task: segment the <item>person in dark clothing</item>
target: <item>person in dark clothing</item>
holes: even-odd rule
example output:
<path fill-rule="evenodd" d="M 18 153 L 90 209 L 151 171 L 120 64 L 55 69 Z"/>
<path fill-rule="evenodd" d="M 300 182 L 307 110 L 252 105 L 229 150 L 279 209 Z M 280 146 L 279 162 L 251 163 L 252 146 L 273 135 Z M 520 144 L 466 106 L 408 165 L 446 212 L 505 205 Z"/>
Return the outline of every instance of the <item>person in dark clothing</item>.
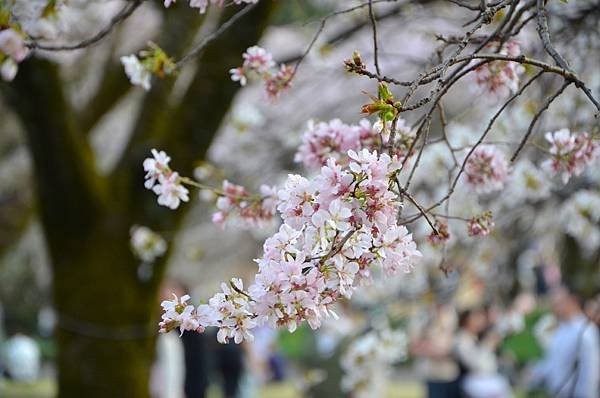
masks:
<path fill-rule="evenodd" d="M 221 374 L 223 383 L 224 395 L 225 398 L 235 398 L 238 392 L 243 371 L 244 354 L 242 345 L 230 343 L 231 344 L 219 345 L 216 350 L 215 355 L 217 370 Z"/>
<path fill-rule="evenodd" d="M 205 398 L 209 384 L 208 375 L 208 368 L 206 358 L 207 353 L 206 346 L 206 335 L 189 331 L 185 331 L 181 337 L 181 339 L 184 349 L 185 373 L 184 386 L 184 390 L 186 398 Z"/>

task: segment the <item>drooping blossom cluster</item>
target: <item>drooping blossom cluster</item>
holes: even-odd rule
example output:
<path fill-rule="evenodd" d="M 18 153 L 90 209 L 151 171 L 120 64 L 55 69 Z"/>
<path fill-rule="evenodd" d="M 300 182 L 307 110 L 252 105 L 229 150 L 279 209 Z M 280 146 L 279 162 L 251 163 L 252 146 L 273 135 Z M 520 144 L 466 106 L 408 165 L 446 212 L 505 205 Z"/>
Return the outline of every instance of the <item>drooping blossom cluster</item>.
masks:
<path fill-rule="evenodd" d="M 283 188 L 278 193 L 279 202 L 277 208 L 283 220 L 280 230 L 265 241 L 263 256 L 257 260 L 259 269 L 253 284 L 244 292 L 241 281 L 233 281 L 206 305 L 191 310 L 169 311 L 173 306 L 168 304 L 160 327 L 163 332 L 179 327 L 189 330 L 199 330 L 209 326 L 218 326 L 220 341 L 251 339 L 251 329 L 257 325 L 286 328 L 292 332 L 305 321 L 313 328 L 318 328 L 323 318 L 333 315 L 332 306 L 341 297 L 350 298 L 359 283 L 371 281 L 371 267 L 378 267 L 390 276 L 399 270 L 410 271 L 420 254 L 406 228 L 395 223 L 400 204 L 397 194 L 387 188 L 401 164 L 388 156 L 364 149 L 360 152 L 348 151 L 350 163 L 344 167 L 331 158 L 314 179 L 310 180 L 298 175 L 290 175 Z"/>
<path fill-rule="evenodd" d="M 18 69 L 18 64 L 23 61 L 29 52 L 22 35 L 13 28 L 9 28 L 0 30 L 0 74 L 5 81 L 12 81 L 16 76 Z"/>
<path fill-rule="evenodd" d="M 209 5 L 213 5 L 219 7 L 223 7 L 225 3 L 225 0 L 189 0 L 189 6 L 192 8 L 198 8 L 201 14 L 205 13 Z M 258 2 L 258 0 L 233 0 L 233 3 L 239 5 L 245 3 L 249 4 L 253 4 Z M 164 0 L 164 7 L 168 8 L 172 4 L 176 2 L 176 0 Z"/>
<path fill-rule="evenodd" d="M 385 328 L 381 331 L 375 330 L 369 332 L 351 342 L 341 358 L 341 366 L 345 373 L 342 379 L 341 386 L 343 391 L 350 393 L 356 398 L 385 396 L 385 382 L 390 376 L 392 365 L 406 359 L 408 341 L 404 331 Z"/>
<path fill-rule="evenodd" d="M 161 256 L 166 252 L 167 244 L 165 240 L 157 233 L 145 226 L 134 225 L 130 231 L 130 246 L 136 257 L 147 263 L 153 263 L 155 259 Z"/>
<path fill-rule="evenodd" d="M 269 98 L 276 98 L 285 90 L 291 86 L 294 70 L 291 66 L 284 64 L 277 66 L 271 54 L 263 48 L 256 46 L 252 46 L 245 51 L 242 56 L 244 60 L 242 66 L 230 69 L 231 79 L 240 83 L 241 86 L 245 86 L 249 79 L 263 80 L 265 86 L 265 90 Z"/>
<path fill-rule="evenodd" d="M 171 158 L 163 151 L 159 151 L 152 149 L 153 158 L 146 158 L 143 163 L 143 168 L 146 173 L 145 178 L 145 187 L 151 190 L 158 195 L 158 204 L 175 210 L 179 205 L 181 201 L 185 202 L 189 201 L 189 190 L 183 185 L 182 180 L 177 172 L 172 171 L 169 166 Z"/>
<path fill-rule="evenodd" d="M 500 190 L 504 187 L 510 176 L 510 171 L 508 163 L 504 155 L 493 145 L 479 145 L 473 152 L 467 161 L 464 169 L 467 184 L 473 188 L 478 194 L 485 194 Z"/>
<path fill-rule="evenodd" d="M 317 169 L 325 164 L 330 157 L 334 157 L 338 162 L 343 164 L 348 162 L 347 151 L 352 150 L 357 151 L 363 148 L 373 151 L 378 150 L 386 143 L 389 137 L 389 125 L 378 122 L 372 125 L 368 119 L 361 119 L 357 125 L 349 125 L 344 123 L 339 119 L 333 119 L 328 122 L 317 122 L 310 120 L 303 135 L 301 144 L 295 156 L 295 162 L 301 162 L 308 169 Z M 403 119 L 398 119 L 396 137 L 395 153 L 399 160 L 403 160 L 407 155 L 409 147 L 414 139 L 414 135 Z"/>
<path fill-rule="evenodd" d="M 475 80 L 478 87 L 479 91 L 489 94 L 498 100 L 504 99 L 518 91 L 520 78 L 519 75 L 523 74 L 525 70 L 521 64 L 511 61 L 494 61 L 482 65 L 475 70 Z M 500 55 L 506 55 L 512 57 L 520 56 L 521 52 L 518 42 L 514 40 L 509 40 L 502 48 L 499 52 Z M 487 47 L 493 50 L 496 44 L 492 43 Z"/>
<path fill-rule="evenodd" d="M 437 231 L 432 231 L 427 238 L 430 243 L 434 246 L 438 246 L 443 244 L 450 239 L 450 233 L 448 229 L 448 223 L 436 220 L 435 226 Z"/>
<path fill-rule="evenodd" d="M 225 180 L 222 185 L 222 189 L 217 192 L 219 196 L 216 205 L 218 211 L 213 214 L 212 221 L 216 224 L 223 227 L 228 219 L 234 214 L 245 228 L 262 227 L 271 221 L 276 213 L 276 209 L 278 202 L 277 195 L 277 191 L 275 187 L 264 185 L 260 186 L 260 195 L 253 195 L 242 186 L 230 183 L 229 181 Z"/>
<path fill-rule="evenodd" d="M 492 215 L 492 211 L 487 211 L 473 217 L 467 222 L 468 234 L 470 236 L 487 236 L 491 231 L 495 225 L 493 221 Z"/>
<path fill-rule="evenodd" d="M 562 129 L 552 133 L 546 133 L 545 137 L 551 146 L 549 150 L 551 157 L 543 163 L 543 167 L 547 169 L 554 175 L 561 173 L 562 182 L 566 184 L 573 175 L 578 176 L 583 172 L 588 165 L 598 158 L 598 145 L 593 141 L 591 136 L 587 132 L 577 133 L 571 133 L 569 129 Z"/>

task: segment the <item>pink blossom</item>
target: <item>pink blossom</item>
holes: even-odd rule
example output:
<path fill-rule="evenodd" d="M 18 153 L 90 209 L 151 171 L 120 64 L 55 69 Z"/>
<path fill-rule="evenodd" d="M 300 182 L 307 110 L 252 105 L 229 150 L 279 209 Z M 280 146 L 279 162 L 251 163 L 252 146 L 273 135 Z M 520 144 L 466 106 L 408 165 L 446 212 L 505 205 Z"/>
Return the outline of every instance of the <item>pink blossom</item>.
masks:
<path fill-rule="evenodd" d="M 475 71 L 475 80 L 480 90 L 488 93 L 499 100 L 503 99 L 517 92 L 520 80 L 519 75 L 523 74 L 524 70 L 523 66 L 516 62 L 508 61 L 493 61 L 480 66 Z M 499 53 L 502 55 L 507 55 L 513 57 L 519 56 L 521 52 L 518 42 L 512 40 L 505 44 Z M 487 47 L 494 48 L 493 42 Z"/>
<path fill-rule="evenodd" d="M 543 162 L 543 167 L 547 169 L 554 175 L 562 173 L 562 181 L 566 184 L 573 175 L 580 176 L 586 167 L 598 158 L 598 146 L 587 133 L 572 133 L 567 129 L 563 129 L 552 133 L 547 133 L 545 136 L 546 140 L 551 144 L 550 151 L 551 158 Z"/>
<path fill-rule="evenodd" d="M 509 166 L 503 154 L 497 150 L 497 148 L 491 145 L 479 145 L 473 152 L 468 159 L 464 170 L 467 180 L 467 184 L 474 188 L 477 193 L 490 193 L 502 189 L 509 178 Z"/>
<path fill-rule="evenodd" d="M 179 205 L 181 201 L 185 202 L 189 201 L 189 191 L 180 183 L 178 172 L 172 172 L 171 174 L 165 177 L 164 175 L 159 176 L 159 184 L 155 185 L 152 189 L 158 196 L 158 204 L 175 210 Z"/>
<path fill-rule="evenodd" d="M 260 75 L 269 71 L 275 64 L 272 58 L 272 55 L 263 48 L 258 46 L 252 46 L 245 51 L 242 56 L 244 60 L 243 64 L 243 68 L 250 71 Z"/>
<path fill-rule="evenodd" d="M 487 236 L 491 231 L 495 225 L 492 218 L 492 211 L 487 211 L 472 218 L 468 222 L 468 232 L 469 236 Z"/>
<path fill-rule="evenodd" d="M 292 81 L 294 74 L 294 70 L 292 67 L 285 64 L 281 64 L 279 70 L 274 74 L 270 76 L 265 79 L 265 87 L 267 94 L 270 98 L 277 98 L 282 92 L 291 87 Z"/>
<path fill-rule="evenodd" d="M 275 214 L 278 201 L 275 188 L 264 185 L 260 187 L 260 195 L 252 195 L 242 186 L 233 184 L 226 180 L 222 184 L 222 190 L 218 192 L 217 207 L 219 211 L 213 214 L 212 222 L 224 228 L 225 223 L 230 216 L 235 214 L 243 227 L 249 228 L 254 227 L 261 227 L 271 221 Z"/>

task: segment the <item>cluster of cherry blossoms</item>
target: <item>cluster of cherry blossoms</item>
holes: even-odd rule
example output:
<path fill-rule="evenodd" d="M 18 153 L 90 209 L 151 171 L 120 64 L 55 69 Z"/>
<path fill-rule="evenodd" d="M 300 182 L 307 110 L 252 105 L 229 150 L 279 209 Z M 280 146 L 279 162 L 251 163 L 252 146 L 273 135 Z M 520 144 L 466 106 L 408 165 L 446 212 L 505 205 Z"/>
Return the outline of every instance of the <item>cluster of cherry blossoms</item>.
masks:
<path fill-rule="evenodd" d="M 278 202 L 277 195 L 277 191 L 275 187 L 264 185 L 260 186 L 260 195 L 253 195 L 242 186 L 231 183 L 225 179 L 222 185 L 222 190 L 215 192 L 219 195 L 216 205 L 218 211 L 213 214 L 212 221 L 217 225 L 224 227 L 225 223 L 232 215 L 236 215 L 236 219 L 241 221 L 241 226 L 248 228 L 259 227 L 263 227 L 271 221 L 275 215 Z"/>
<path fill-rule="evenodd" d="M 347 162 L 346 153 L 350 150 L 356 151 L 365 148 L 371 151 L 378 150 L 389 140 L 389 123 L 383 124 L 380 120 L 372 125 L 368 119 L 361 119 L 357 125 L 347 125 L 337 118 L 327 122 L 317 122 L 310 120 L 303 135 L 301 144 L 295 156 L 295 162 L 301 162 L 308 169 L 317 169 L 325 164 L 331 156 L 341 163 Z M 401 162 L 408 155 L 408 151 L 414 139 L 414 134 L 403 119 L 399 118 L 396 125 L 395 154 Z"/>
<path fill-rule="evenodd" d="M 504 187 L 510 176 L 510 169 L 507 161 L 505 157 L 494 145 L 479 145 L 469 157 L 466 163 L 464 170 L 467 184 L 473 188 L 478 194 L 485 194 L 500 190 Z"/>
<path fill-rule="evenodd" d="M 135 225 L 130 229 L 130 246 L 136 257 L 147 263 L 153 263 L 155 259 L 163 255 L 167 249 L 167 243 L 161 236 L 147 227 Z"/>
<path fill-rule="evenodd" d="M 506 98 L 511 94 L 514 94 L 518 89 L 520 80 L 519 75 L 523 74 L 525 70 L 523 66 L 517 62 L 507 61 L 493 61 L 479 66 L 475 71 L 475 80 L 478 87 L 479 91 L 490 94 L 494 97 L 499 100 Z M 518 42 L 514 40 L 510 40 L 500 49 L 499 54 L 514 57 L 520 56 L 521 52 Z M 487 46 L 487 47 L 494 50 L 494 43 Z"/>
<path fill-rule="evenodd" d="M 469 236 L 487 236 L 491 231 L 495 225 L 492 218 L 492 211 L 487 211 L 482 213 L 471 218 L 467 223 Z"/>
<path fill-rule="evenodd" d="M 545 161 L 542 166 L 551 172 L 552 176 L 561 173 L 562 182 L 566 184 L 573 175 L 578 176 L 584 171 L 585 167 L 598 158 L 598 145 L 593 141 L 591 136 L 587 132 L 577 133 L 572 133 L 567 129 L 562 129 L 552 133 L 548 133 L 544 136 L 551 146 L 549 150 L 551 158 Z"/>
<path fill-rule="evenodd" d="M 0 74 L 5 81 L 12 81 L 16 76 L 18 69 L 18 64 L 25 59 L 29 51 L 25 43 L 23 35 L 13 28 L 8 28 L 6 29 L 0 30 Z M 4 25 L 0 20 L 0 27 Z"/>
<path fill-rule="evenodd" d="M 370 331 L 352 342 L 344 353 L 341 359 L 341 366 L 345 373 L 341 381 L 343 391 L 350 393 L 356 398 L 380 396 L 385 396 L 385 382 L 389 378 L 392 365 L 406 359 L 408 341 L 405 333 L 400 330 L 392 330 L 387 328 L 380 331 L 376 330 Z"/>
<path fill-rule="evenodd" d="M 225 4 L 225 0 L 189 0 L 189 6 L 192 8 L 198 8 L 201 14 L 205 13 L 209 5 L 214 5 L 218 7 L 223 7 Z M 239 5 L 245 3 L 249 4 L 253 4 L 258 2 L 258 0 L 233 0 L 233 3 Z M 172 4 L 176 2 L 176 0 L 164 0 L 164 7 L 168 8 Z"/>
<path fill-rule="evenodd" d="M 218 336 L 220 342 L 252 340 L 251 330 L 258 325 L 267 325 L 273 328 L 285 327 L 292 332 L 305 321 L 313 328 L 319 328 L 324 317 L 335 316 L 333 306 L 340 297 L 350 298 L 359 284 L 371 282 L 371 268 L 376 267 L 390 276 L 401 270 L 410 272 L 421 255 L 407 229 L 397 224 L 396 219 L 400 204 L 398 195 L 388 187 L 401 166 L 396 158 L 363 149 L 359 152 L 348 150 L 349 164 L 341 165 L 332 157 L 313 180 L 309 180 L 299 175 L 290 175 L 283 188 L 277 192 L 277 209 L 283 221 L 279 231 L 265 241 L 263 255 L 258 260 L 258 273 L 246 292 L 240 280 L 233 280 L 205 304 L 195 308 L 177 299 L 163 303 L 164 314 L 160 327 L 161 333 L 175 329 L 202 331 L 205 327 L 214 326 L 219 328 Z M 240 194 L 239 190 L 232 185 L 231 193 Z M 158 169 L 165 169 L 162 162 Z"/>
<path fill-rule="evenodd" d="M 270 98 L 277 98 L 281 92 L 289 88 L 291 85 L 294 74 L 294 70 L 291 66 L 284 64 L 277 66 L 271 54 L 263 48 L 256 46 L 252 46 L 245 51 L 242 56 L 244 60 L 242 66 L 230 69 L 231 79 L 240 83 L 241 86 L 245 86 L 249 79 L 263 80 L 265 87 L 265 91 Z"/>
<path fill-rule="evenodd" d="M 189 201 L 189 190 L 183 185 L 183 181 L 177 172 L 172 171 L 169 166 L 171 158 L 163 151 L 158 151 L 153 148 L 151 152 L 154 157 L 145 159 L 143 163 L 143 168 L 146 173 L 145 178 L 145 187 L 151 190 L 158 195 L 158 204 L 175 210 L 179 205 L 181 201 L 185 202 Z"/>

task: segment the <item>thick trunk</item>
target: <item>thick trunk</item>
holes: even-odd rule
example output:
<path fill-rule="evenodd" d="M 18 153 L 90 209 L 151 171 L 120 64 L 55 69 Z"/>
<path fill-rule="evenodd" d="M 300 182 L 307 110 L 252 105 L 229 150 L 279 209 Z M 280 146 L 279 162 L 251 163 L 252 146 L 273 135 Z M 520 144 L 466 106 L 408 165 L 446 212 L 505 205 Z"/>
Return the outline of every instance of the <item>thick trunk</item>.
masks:
<path fill-rule="evenodd" d="M 156 331 L 157 303 L 156 288 L 139 280 L 137 276 L 138 261 L 132 256 L 128 246 L 128 224 L 119 223 L 94 232 L 77 240 L 72 237 L 64 241 L 65 245 L 56 244 L 51 247 L 55 276 L 54 299 L 58 316 L 57 338 L 58 352 L 59 397 L 148 397 L 149 374 L 153 357 Z"/>

